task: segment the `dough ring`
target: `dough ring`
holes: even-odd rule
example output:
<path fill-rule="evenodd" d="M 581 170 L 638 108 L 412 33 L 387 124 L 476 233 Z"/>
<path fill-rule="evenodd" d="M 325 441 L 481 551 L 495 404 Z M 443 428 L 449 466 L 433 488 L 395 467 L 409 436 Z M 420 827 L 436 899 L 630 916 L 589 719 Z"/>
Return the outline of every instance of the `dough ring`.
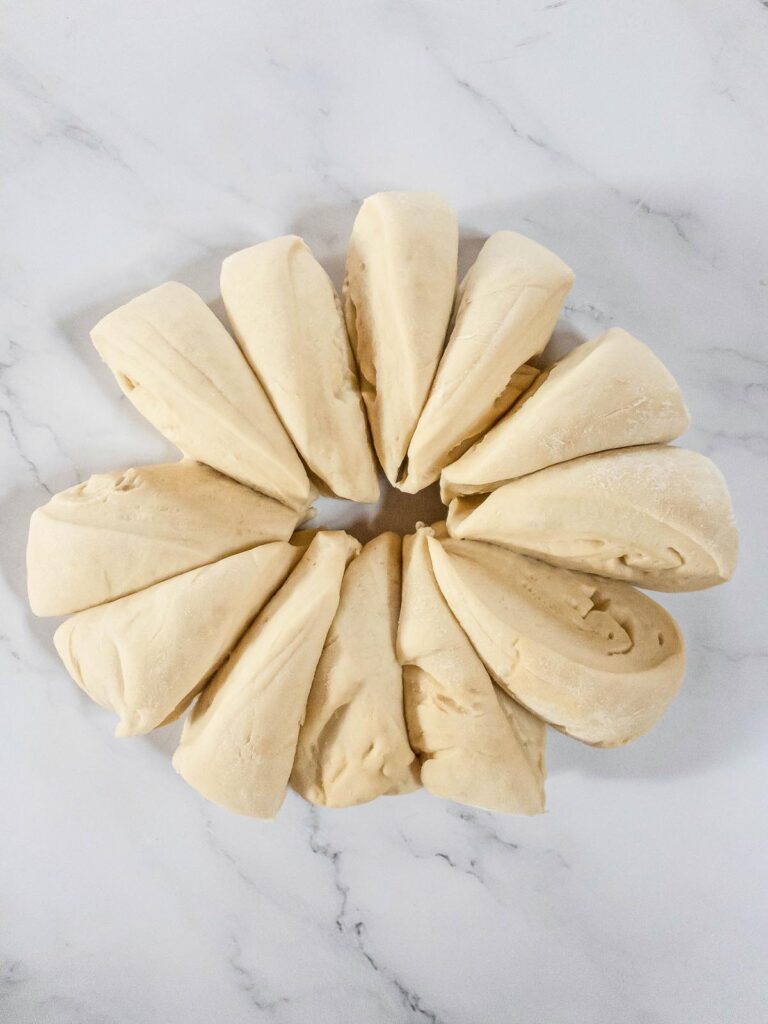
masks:
<path fill-rule="evenodd" d="M 172 764 L 205 797 L 241 814 L 274 818 L 289 785 L 310 802 L 337 808 L 424 787 L 436 795 L 500 812 L 534 814 L 544 809 L 544 749 L 547 724 L 593 746 L 616 746 L 638 737 L 657 721 L 679 688 L 684 669 L 683 640 L 671 616 L 638 588 L 685 592 L 725 582 L 736 568 L 737 538 L 727 486 L 706 457 L 670 444 L 689 426 L 678 384 L 648 347 L 620 328 L 583 343 L 543 373 L 536 364 L 560 316 L 574 273 L 546 247 L 508 230 L 490 236 L 464 280 L 456 287 L 458 232 L 454 214 L 442 197 L 428 193 L 380 193 L 364 201 L 352 231 L 341 299 L 302 238 L 287 236 L 232 254 L 222 266 L 221 290 L 232 334 L 189 287 L 167 282 L 107 315 L 92 331 L 93 342 L 131 403 L 182 452 L 181 462 L 102 473 L 55 496 L 31 516 L 27 557 L 30 606 L 38 615 L 68 615 L 53 639 L 68 672 L 89 696 L 118 715 L 118 736 L 140 735 L 188 714 Z M 376 502 L 382 473 L 389 485 L 412 494 L 439 480 L 446 521 L 382 534 L 363 546 L 344 531 L 304 528 L 318 494 Z"/>

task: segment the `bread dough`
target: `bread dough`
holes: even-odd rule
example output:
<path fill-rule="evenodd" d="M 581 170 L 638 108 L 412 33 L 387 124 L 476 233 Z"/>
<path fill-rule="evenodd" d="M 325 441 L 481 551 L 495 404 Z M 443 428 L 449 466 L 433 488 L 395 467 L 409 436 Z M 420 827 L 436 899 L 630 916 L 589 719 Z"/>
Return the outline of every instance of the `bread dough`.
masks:
<path fill-rule="evenodd" d="M 455 499 L 451 504 L 447 525 L 453 536 L 492 542 L 568 568 L 624 580 L 647 588 L 664 591 L 690 591 L 716 585 L 729 579 L 735 569 L 738 541 L 728 489 L 718 468 L 702 454 L 678 448 L 658 445 L 622 449 L 595 454 L 550 467 L 507 484 L 485 497 Z"/>
<path fill-rule="evenodd" d="M 440 480 L 444 503 L 459 494 L 489 492 L 509 480 L 587 454 L 615 448 L 672 441 L 687 429 L 690 417 L 674 378 L 648 347 L 622 329 L 613 328 L 594 340 L 581 344 L 539 378 L 531 389 L 511 411 L 462 457 L 444 469 Z"/>
<path fill-rule="evenodd" d="M 53 641 L 72 678 L 95 702 L 119 714 L 116 736 L 141 735 L 178 717 L 232 650 L 233 646 L 301 557 L 301 550 L 283 541 L 263 545 L 182 574 L 125 597 L 78 613 L 59 626 Z"/>
<path fill-rule="evenodd" d="M 443 198 L 433 193 L 387 192 L 367 197 L 357 215 L 349 244 L 343 293 L 344 310 L 351 343 L 356 354 L 363 397 L 366 404 L 375 448 L 387 479 L 395 484 L 412 435 L 426 399 L 444 345 L 456 284 L 458 230 L 455 215 Z"/>
<path fill-rule="evenodd" d="M 400 602 L 401 540 L 395 533 L 383 533 L 366 545 L 348 567 L 342 585 L 340 602 L 312 683 L 291 777 L 291 786 L 310 802 L 337 808 L 370 801 L 379 796 L 409 792 L 419 787 L 418 765 L 408 742 L 404 717 L 402 671 L 394 649 Z"/>
<path fill-rule="evenodd" d="M 473 541 L 429 539 L 433 568 L 444 597 L 495 681 L 534 713 L 571 736 L 597 746 L 617 746 L 640 736 L 657 721 L 679 688 L 684 669 L 683 640 L 674 621 L 663 608 L 626 583 L 592 577 L 554 567 L 493 545 Z"/>
<path fill-rule="evenodd" d="M 265 542 L 288 539 L 299 517 L 295 511 L 200 464 L 186 460 L 179 463 L 148 466 L 97 475 L 54 496 L 31 516 L 27 552 L 27 578 L 30 607 L 38 615 L 65 615 L 118 598 L 168 578 Z"/>
<path fill-rule="evenodd" d="M 443 598 L 433 574 L 428 546 L 431 529 L 423 528 L 404 540 L 404 571 L 402 605 L 398 633 L 398 654 L 403 667 L 404 697 L 410 741 L 420 758 L 422 785 L 437 796 L 501 813 L 534 814 L 544 811 L 544 754 L 546 726 L 495 686 Z"/>
<path fill-rule="evenodd" d="M 573 271 L 556 255 L 534 241 L 508 230 L 494 234 L 488 239 L 460 287 L 453 329 L 423 412 L 410 444 L 403 489 L 414 493 L 436 480 L 442 468 L 462 455 L 510 407 L 531 380 L 530 368 L 521 369 L 523 364 L 542 351 L 549 340 L 574 279 Z"/>
<path fill-rule="evenodd" d="M 195 291 L 171 281 L 140 296 L 106 316 L 91 330 L 92 341 L 131 402 L 161 433 L 181 449 L 184 454 L 206 464 L 239 481 L 298 509 L 309 503 L 309 481 L 295 449 L 233 338 Z"/>
<path fill-rule="evenodd" d="M 377 470 L 369 438 L 356 369 L 339 302 L 330 279 L 301 238 L 287 235 L 229 255 L 221 267 L 221 290 L 226 310 L 237 340 L 309 470 L 332 494 L 358 502 L 376 502 L 379 492 Z"/>
<path fill-rule="evenodd" d="M 274 818 L 283 801 L 293 763 L 299 731 L 311 685 L 327 633 L 338 605 L 341 583 L 346 565 L 359 549 L 359 544 L 343 532 L 321 532 L 315 537 L 293 573 L 262 612 L 197 701 L 186 723 L 172 763 L 183 778 L 206 798 L 237 813 L 263 818 Z"/>

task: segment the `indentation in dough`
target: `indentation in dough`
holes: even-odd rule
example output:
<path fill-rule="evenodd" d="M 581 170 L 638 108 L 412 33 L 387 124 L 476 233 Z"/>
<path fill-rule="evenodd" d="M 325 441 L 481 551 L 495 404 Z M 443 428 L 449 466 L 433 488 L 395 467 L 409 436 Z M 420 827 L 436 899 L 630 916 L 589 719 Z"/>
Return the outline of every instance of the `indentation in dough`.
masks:
<path fill-rule="evenodd" d="M 624 653 L 628 653 L 635 645 L 635 640 L 633 632 L 633 623 L 628 619 L 623 619 L 618 616 L 615 616 L 616 620 L 628 637 L 630 642 L 630 645 Z"/>
<path fill-rule="evenodd" d="M 359 347 L 360 341 L 360 335 L 357 306 L 347 291 L 347 282 L 345 281 L 346 302 L 348 307 L 352 312 L 351 316 L 347 316 L 347 327 L 350 340 L 357 365 L 361 394 L 375 397 L 377 389 L 376 382 L 376 370 L 375 365 L 369 353 L 361 351 Z"/>
<path fill-rule="evenodd" d="M 127 492 L 139 486 L 140 481 L 136 473 L 129 471 L 122 474 L 114 481 L 113 488 L 116 491 Z"/>
<path fill-rule="evenodd" d="M 678 550 L 672 547 L 666 547 L 661 554 L 655 555 L 645 552 L 627 553 L 619 557 L 619 561 L 628 567 L 644 570 L 667 569 L 681 568 L 685 563 L 685 558 Z"/>
<path fill-rule="evenodd" d="M 537 543 L 537 549 L 543 553 L 547 553 L 556 556 L 570 557 L 575 556 L 587 556 L 595 554 L 607 546 L 604 540 L 590 537 L 562 540 L 558 539 L 544 543 Z"/>
<path fill-rule="evenodd" d="M 342 723 L 350 707 L 349 701 L 338 707 L 331 715 L 323 727 L 317 739 L 318 763 L 324 760 L 327 748 L 334 743 Z"/>
<path fill-rule="evenodd" d="M 460 714 L 468 714 L 468 708 L 456 701 L 448 695 L 443 693 L 438 693 L 433 696 L 434 703 L 443 710 L 449 711 Z"/>
<path fill-rule="evenodd" d="M 375 377 L 375 373 L 371 373 L 372 380 L 360 368 L 360 382 L 361 394 L 375 397 L 377 392 Z"/>
<path fill-rule="evenodd" d="M 486 432 L 487 427 L 456 443 L 449 451 L 445 457 L 447 461 L 446 464 L 458 460 L 463 454 L 480 441 Z"/>

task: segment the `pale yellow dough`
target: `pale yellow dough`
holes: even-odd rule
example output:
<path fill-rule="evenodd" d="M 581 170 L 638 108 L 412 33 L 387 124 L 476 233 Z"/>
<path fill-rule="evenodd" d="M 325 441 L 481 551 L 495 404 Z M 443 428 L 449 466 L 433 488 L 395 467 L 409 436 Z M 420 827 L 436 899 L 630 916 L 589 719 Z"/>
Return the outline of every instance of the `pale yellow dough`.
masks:
<path fill-rule="evenodd" d="M 349 243 L 343 301 L 348 331 L 356 357 L 376 453 L 388 480 L 395 485 L 410 440 L 423 407 L 443 349 L 456 286 L 458 230 L 454 213 L 442 197 L 432 193 L 406 192 L 384 192 L 366 198 L 357 216 Z"/>
<path fill-rule="evenodd" d="M 237 813 L 262 818 L 273 818 L 282 804 L 290 776 L 307 698 L 327 634 L 338 605 L 342 579 L 347 562 L 359 551 L 359 544 L 344 532 L 318 532 L 292 574 L 259 616 L 197 701 L 186 722 L 172 763 L 183 778 L 206 798 Z"/>
<path fill-rule="evenodd" d="M 301 550 L 284 541 L 260 546 L 166 580 L 134 594 L 78 613 L 57 628 L 53 641 L 72 678 L 97 703 L 116 712 L 120 718 L 116 736 L 141 735 L 179 716 L 229 654 L 241 635 L 301 557 Z"/>
<path fill-rule="evenodd" d="M 291 786 L 310 802 L 337 808 L 370 801 L 379 796 L 409 792 L 419 787 L 418 766 L 408 741 L 404 717 L 402 671 L 394 648 L 400 602 L 401 540 L 395 533 L 383 533 L 366 545 L 345 571 L 339 605 L 314 677 L 300 734 L 291 779 Z"/>
<path fill-rule="evenodd" d="M 433 531 L 423 528 L 404 540 L 404 571 L 402 604 L 397 639 L 399 659 L 403 665 L 404 697 L 410 741 L 420 758 L 422 785 L 437 796 L 499 812 L 519 814 L 535 814 L 544 811 L 544 771 L 545 725 L 494 685 L 442 595 L 433 574 L 427 539 Z"/>
<path fill-rule="evenodd" d="M 192 289 L 171 281 L 140 296 L 106 316 L 91 330 L 92 341 L 133 405 L 187 456 L 206 464 L 239 481 L 298 509 L 309 504 L 309 480 L 295 449 L 238 346 L 216 316 Z"/>
<path fill-rule="evenodd" d="M 186 460 L 178 463 L 148 466 L 97 475 L 55 496 L 31 516 L 27 552 L 27 579 L 30 606 L 37 615 L 64 615 L 107 602 L 205 564 L 265 542 L 288 539 L 299 517 L 296 512 L 198 463 Z"/>
<path fill-rule="evenodd" d="M 495 681 L 535 714 L 571 736 L 597 746 L 617 746 L 640 736 L 657 721 L 677 692 L 684 670 L 683 640 L 674 621 L 663 608 L 626 583 L 602 579 L 554 567 L 494 545 L 472 541 L 429 539 L 429 547 L 435 574 L 444 597 Z"/>
<path fill-rule="evenodd" d="M 534 241 L 508 230 L 491 235 L 459 288 L 454 325 L 431 390 L 409 446 L 406 472 L 400 486 L 413 494 L 437 479 L 443 467 L 457 459 L 506 411 L 532 381 L 531 369 L 522 365 L 542 351 L 549 340 L 574 279 L 573 271 L 556 255 Z"/>
<path fill-rule="evenodd" d="M 593 340 L 580 345 L 539 378 L 529 393 L 462 457 L 442 470 L 441 491 L 445 504 L 457 495 L 491 491 L 504 482 L 580 456 L 615 448 L 672 441 L 688 428 L 689 416 L 675 379 L 648 347 L 622 329 L 614 328 Z"/>
<path fill-rule="evenodd" d="M 675 447 L 650 445 L 590 455 L 547 468 L 503 486 L 486 497 L 454 499 L 449 510 L 448 527 L 452 536 L 491 542 L 569 568 L 623 580 L 658 591 L 689 591 L 712 586 L 728 580 L 735 569 L 738 541 L 728 489 L 718 468 L 702 454 Z"/>
<path fill-rule="evenodd" d="M 221 290 L 228 317 L 238 342 L 309 470 L 331 494 L 361 502 L 376 502 L 379 491 L 376 466 L 369 438 L 353 354 L 347 337 L 343 316 L 332 282 L 301 237 L 285 236 L 243 250 L 226 258 L 221 269 Z"/>

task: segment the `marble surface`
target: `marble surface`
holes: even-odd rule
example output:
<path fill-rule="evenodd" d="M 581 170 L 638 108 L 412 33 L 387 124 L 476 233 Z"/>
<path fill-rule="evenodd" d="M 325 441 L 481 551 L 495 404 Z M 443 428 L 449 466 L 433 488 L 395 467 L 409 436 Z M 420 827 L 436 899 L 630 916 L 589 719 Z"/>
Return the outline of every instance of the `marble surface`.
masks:
<path fill-rule="evenodd" d="M 1 664 L 0 1019 L 11 1024 L 205 1024 L 209 1022 L 475 1024 L 757 1024 L 766 1020 L 767 556 L 764 532 L 768 456 L 766 324 L 768 320 L 768 6 L 764 0 L 485 2 L 198 2 L 26 2 L 6 5 L 0 67 L 3 97 L 0 389 L 0 658 Z M 290 231 L 304 234 L 338 279 L 355 207 L 365 194 L 389 187 L 442 189 L 459 210 L 465 264 L 489 231 L 518 228 L 557 250 L 578 273 L 556 348 L 617 323 L 649 342 L 675 372 L 695 418 L 686 442 L 717 459 L 732 488 L 743 541 L 740 569 L 730 586 L 661 600 L 679 617 L 689 644 L 689 670 L 681 696 L 655 731 L 626 749 L 598 752 L 553 734 L 549 749 L 548 814 L 536 820 L 504 818 L 415 795 L 342 812 L 316 811 L 291 794 L 275 824 L 245 821 L 205 803 L 172 772 L 173 728 L 138 740 L 113 740 L 113 719 L 82 697 L 54 656 L 51 621 L 35 620 L 25 606 L 23 556 L 28 515 L 50 495 L 96 471 L 165 458 L 172 452 L 122 397 L 88 341 L 89 326 L 117 303 L 171 276 L 194 286 L 215 304 L 220 259 L 235 248 Z M 383 510 L 324 509 L 325 521 L 408 527 L 423 507 L 388 497 Z"/>

